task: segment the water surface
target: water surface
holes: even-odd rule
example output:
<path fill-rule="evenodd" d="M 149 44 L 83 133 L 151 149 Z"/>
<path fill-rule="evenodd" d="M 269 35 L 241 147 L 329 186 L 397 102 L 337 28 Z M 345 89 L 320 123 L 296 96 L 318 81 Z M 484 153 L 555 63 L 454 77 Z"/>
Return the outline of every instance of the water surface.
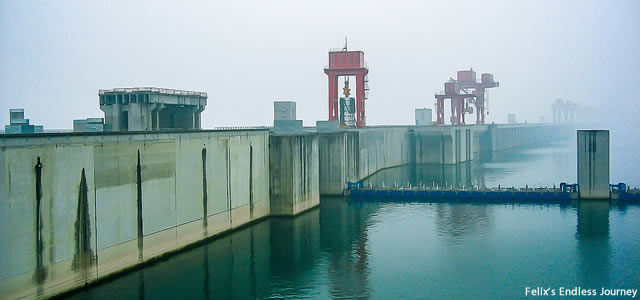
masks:
<path fill-rule="evenodd" d="M 74 299 L 164 299 L 181 298 L 204 299 L 303 298 L 386 299 L 413 298 L 478 298 L 483 299 L 524 297 L 525 287 L 582 288 L 588 289 L 615 288 L 640 288 L 640 206 L 628 206 L 604 201 L 572 203 L 567 205 L 501 204 L 445 204 L 356 201 L 340 198 L 322 198 L 319 208 L 295 218 L 271 218 L 112 281 L 83 290 L 70 297 Z M 535 185 L 542 186 L 575 181 L 575 148 L 571 143 L 553 146 L 507 152 L 458 167 L 420 166 L 390 169 L 370 178 L 371 183 L 399 181 L 454 185 L 514 186 Z M 634 177 L 637 173 L 622 173 Z"/>

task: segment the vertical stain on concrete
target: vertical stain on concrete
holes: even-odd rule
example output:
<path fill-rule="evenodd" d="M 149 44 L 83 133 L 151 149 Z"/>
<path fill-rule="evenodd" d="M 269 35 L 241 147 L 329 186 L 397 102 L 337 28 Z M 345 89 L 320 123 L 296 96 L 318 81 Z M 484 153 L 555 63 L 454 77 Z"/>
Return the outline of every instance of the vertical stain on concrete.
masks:
<path fill-rule="evenodd" d="M 142 270 L 139 272 L 138 279 L 138 299 L 143 300 L 145 299 L 145 293 L 144 270 Z"/>
<path fill-rule="evenodd" d="M 231 189 L 231 162 L 230 151 L 228 143 L 227 142 L 226 157 L 226 166 L 227 180 L 226 185 L 227 183 L 227 194 L 228 216 L 231 226 L 233 221 L 231 217 L 232 216 L 231 212 L 232 208 L 231 196 L 232 198 Z"/>
<path fill-rule="evenodd" d="M 89 266 L 93 264 L 94 258 L 91 249 L 90 239 L 91 235 L 90 228 L 90 220 L 88 202 L 88 188 L 85 174 L 85 170 L 83 167 L 81 174 L 76 215 L 76 220 L 74 226 L 74 240 L 75 244 L 74 251 L 75 251 L 72 266 L 73 271 L 81 271 L 86 281 L 87 278 Z"/>
<path fill-rule="evenodd" d="M 7 189 L 8 187 L 8 195 L 11 195 L 12 176 L 11 172 L 11 168 L 9 167 L 8 169 L 7 167 L 8 184 Z"/>
<path fill-rule="evenodd" d="M 445 158 L 445 138 L 443 134 L 441 132 L 440 139 L 440 144 L 441 162 L 439 163 L 444 164 L 446 163 Z"/>
<path fill-rule="evenodd" d="M 208 252 L 209 252 L 208 248 L 208 244 L 204 244 L 204 259 L 203 263 L 204 269 L 204 280 L 203 284 L 204 298 L 206 299 L 210 299 L 209 283 L 210 279 L 209 268 L 209 263 Z"/>
<path fill-rule="evenodd" d="M 249 270 L 251 289 L 251 298 L 255 299 L 259 298 L 257 296 L 257 282 L 258 282 L 256 274 L 256 266 L 255 259 L 256 261 L 255 254 L 254 231 L 253 228 L 250 232 L 250 270 Z"/>
<path fill-rule="evenodd" d="M 39 284 L 38 291 L 39 296 L 42 292 L 41 284 L 46 280 L 47 271 L 43 261 L 43 251 L 44 251 L 42 235 L 42 170 L 43 166 L 38 155 L 36 166 L 35 164 L 36 182 L 35 186 L 36 192 L 36 229 L 36 268 L 34 276 L 35 281 Z"/>
<path fill-rule="evenodd" d="M 137 229 L 138 259 L 141 260 L 143 259 L 143 227 L 142 204 L 142 186 L 141 163 L 141 157 L 139 149 L 137 155 L 137 166 L 136 170 L 137 184 Z"/>
<path fill-rule="evenodd" d="M 299 160 L 300 164 L 300 173 L 301 183 L 300 187 L 301 193 L 301 198 L 304 199 L 305 185 L 304 166 L 304 157 L 303 153 L 304 141 L 304 137 L 299 137 L 295 139 L 298 147 Z M 295 203 L 294 204 L 294 213 L 295 211 Z M 295 202 L 295 198 L 294 201 Z"/>
<path fill-rule="evenodd" d="M 253 219 L 253 211 L 254 207 L 253 194 L 253 149 L 252 145 L 250 145 L 249 166 L 249 194 L 250 214 L 250 218 Z"/>
<path fill-rule="evenodd" d="M 208 222 L 207 218 L 208 214 L 207 215 L 208 207 L 208 198 L 207 175 L 206 163 L 207 159 L 207 153 L 206 148 L 202 148 L 202 163 L 203 197 L 203 219 L 204 235 L 207 236 L 208 234 Z"/>

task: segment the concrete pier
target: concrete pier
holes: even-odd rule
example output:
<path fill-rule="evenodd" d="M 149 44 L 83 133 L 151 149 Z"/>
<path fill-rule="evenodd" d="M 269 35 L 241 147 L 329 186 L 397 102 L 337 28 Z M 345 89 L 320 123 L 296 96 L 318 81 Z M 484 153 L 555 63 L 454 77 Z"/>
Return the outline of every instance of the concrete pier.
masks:
<path fill-rule="evenodd" d="M 344 186 L 346 182 L 354 182 L 360 179 L 358 172 L 359 168 L 359 152 L 360 152 L 358 132 L 332 132 L 330 133 L 322 133 L 318 135 L 319 161 L 319 191 L 321 195 L 342 195 L 344 191 Z"/>
<path fill-rule="evenodd" d="M 610 175 L 609 134 L 609 130 L 577 130 L 577 175 L 579 190 L 580 199 L 610 199 Z"/>
<path fill-rule="evenodd" d="M 270 187 L 270 207 L 271 215 L 293 216 L 317 206 L 320 200 L 319 185 L 318 142 L 318 136 L 313 133 L 298 135 L 278 135 L 272 134 L 269 139 L 270 148 L 269 157 Z"/>

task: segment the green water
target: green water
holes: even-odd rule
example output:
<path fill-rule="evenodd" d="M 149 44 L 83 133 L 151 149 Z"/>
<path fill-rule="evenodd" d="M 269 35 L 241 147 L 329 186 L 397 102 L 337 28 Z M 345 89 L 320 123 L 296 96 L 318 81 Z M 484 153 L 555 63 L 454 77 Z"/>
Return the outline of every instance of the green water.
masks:
<path fill-rule="evenodd" d="M 487 299 L 524 297 L 526 288 L 550 287 L 558 293 L 561 288 L 595 289 L 598 294 L 602 288 L 640 288 L 640 206 L 627 206 L 605 201 L 572 203 L 567 205 L 510 205 L 403 203 L 356 201 L 340 198 L 322 198 L 320 207 L 296 218 L 271 218 L 216 240 L 114 280 L 79 292 L 70 297 L 76 299 L 224 299 L 291 298 L 453 299 L 466 298 Z M 490 158 L 453 171 L 426 167 L 393 169 L 372 177 L 369 181 L 425 181 L 494 186 L 533 183 L 546 185 L 575 181 L 575 156 L 564 146 L 521 151 Z"/>
<path fill-rule="evenodd" d="M 74 295 L 76 299 L 142 298 L 153 299 L 188 298 L 195 299 L 302 298 L 365 298 L 386 299 L 409 298 L 471 298 L 522 297 L 526 286 L 534 287 L 631 288 L 640 288 L 640 206 L 621 207 L 598 203 L 561 207 L 557 205 L 496 205 L 352 202 L 337 198 L 322 198 L 321 208 L 294 219 L 273 218 L 125 276 Z"/>

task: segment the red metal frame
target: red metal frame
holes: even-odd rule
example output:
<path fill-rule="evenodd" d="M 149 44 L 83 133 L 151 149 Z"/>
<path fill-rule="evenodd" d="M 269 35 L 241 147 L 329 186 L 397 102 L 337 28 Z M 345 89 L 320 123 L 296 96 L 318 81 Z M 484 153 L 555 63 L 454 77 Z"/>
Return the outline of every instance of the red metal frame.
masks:
<path fill-rule="evenodd" d="M 438 125 L 444 125 L 444 100 L 451 99 L 451 114 L 450 121 L 452 125 L 464 125 L 465 123 L 464 107 L 465 99 L 472 99 L 475 95 L 465 94 L 452 94 L 448 95 L 435 95 L 436 101 L 436 114 L 437 118 L 436 123 Z"/>
<path fill-rule="evenodd" d="M 338 78 L 341 76 L 356 76 L 356 126 L 361 127 L 366 126 L 365 105 L 366 96 L 365 91 L 365 83 L 368 70 L 364 62 L 364 52 L 360 51 L 329 51 L 329 67 L 323 70 L 328 76 L 329 102 L 329 120 L 338 120 L 339 108 L 338 100 L 339 96 Z"/>
<path fill-rule="evenodd" d="M 436 113 L 437 117 L 436 124 L 441 125 L 445 124 L 444 119 L 444 99 L 451 99 L 451 116 L 450 120 L 452 125 L 465 125 L 465 102 L 471 104 L 475 104 L 476 116 L 476 124 L 485 124 L 485 117 L 487 113 L 485 109 L 485 90 L 488 88 L 499 87 L 499 82 L 493 80 L 493 75 L 488 73 L 482 73 L 480 82 L 476 81 L 476 73 L 471 69 L 457 72 L 457 80 L 451 80 L 445 83 L 445 90 L 443 94 L 436 94 Z"/>

